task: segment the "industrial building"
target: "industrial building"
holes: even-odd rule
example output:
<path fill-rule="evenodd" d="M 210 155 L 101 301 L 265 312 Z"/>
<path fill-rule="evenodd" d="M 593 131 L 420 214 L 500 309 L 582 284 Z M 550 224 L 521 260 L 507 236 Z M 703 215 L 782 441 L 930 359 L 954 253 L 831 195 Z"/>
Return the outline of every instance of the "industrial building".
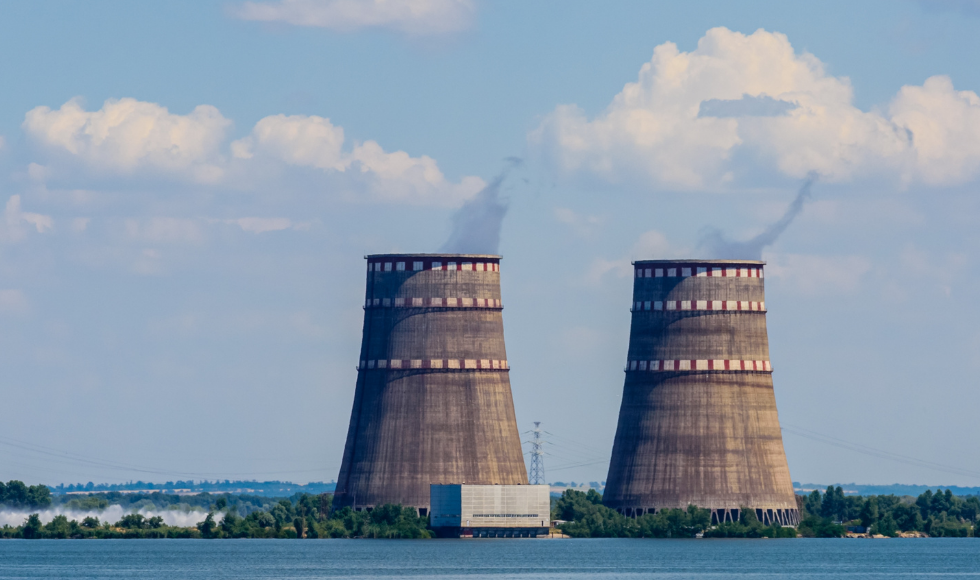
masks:
<path fill-rule="evenodd" d="M 655 260 L 635 262 L 631 331 L 621 408 L 603 503 L 629 516 L 694 505 L 712 510 L 712 524 L 738 520 L 743 508 L 752 509 L 763 524 L 797 525 L 799 515 L 783 446 L 774 395 L 767 333 L 764 285 L 764 262 L 739 260 Z"/>
<path fill-rule="evenodd" d="M 352 413 L 333 507 L 351 506 L 358 511 L 387 503 L 415 507 L 423 515 L 428 514 L 431 483 L 458 483 L 494 485 L 526 485 L 528 481 L 515 415 L 504 343 L 500 283 L 500 255 L 388 254 L 367 256 L 367 280 L 362 341 Z"/>
<path fill-rule="evenodd" d="M 458 484 L 431 484 L 431 504 L 430 525 L 440 537 L 535 537 L 548 534 L 550 523 L 550 487 L 546 485 L 480 485 Z"/>

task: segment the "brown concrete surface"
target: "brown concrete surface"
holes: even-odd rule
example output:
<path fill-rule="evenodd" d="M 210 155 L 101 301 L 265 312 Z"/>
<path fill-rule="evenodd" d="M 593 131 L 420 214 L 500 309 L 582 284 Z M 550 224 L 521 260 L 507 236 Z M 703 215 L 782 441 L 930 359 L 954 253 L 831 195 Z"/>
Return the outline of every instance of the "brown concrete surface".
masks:
<path fill-rule="evenodd" d="M 795 525 L 799 517 L 779 427 L 771 372 L 755 371 L 696 370 L 692 371 L 627 371 L 621 408 L 603 503 L 631 516 L 667 508 L 685 508 L 691 504 L 712 510 L 715 522 L 738 517 L 740 508 L 753 508 L 761 521 Z M 717 360 L 769 360 L 765 312 L 741 311 L 670 311 L 638 310 L 633 312 L 628 360 Z M 634 278 L 634 301 L 703 300 L 764 301 L 764 278 L 689 277 L 685 278 Z M 684 266 L 761 266 L 763 262 L 691 261 Z M 663 267 L 680 261 L 637 261 L 635 268 Z"/>
<path fill-rule="evenodd" d="M 358 374 L 348 436 L 333 506 L 355 505 L 358 509 L 388 503 L 429 509 L 429 483 L 528 484 L 507 370 L 475 369 L 360 369 Z M 360 360 L 399 359 L 445 359 L 506 360 L 501 309 L 495 308 L 450 307 L 366 307 Z M 464 298 L 500 299 L 500 272 L 485 271 L 410 270 L 413 261 L 470 262 L 499 263 L 500 256 L 424 255 L 368 255 L 369 263 L 406 262 L 407 271 L 368 272 L 366 300 L 404 298 L 411 305 L 411 298 Z"/>

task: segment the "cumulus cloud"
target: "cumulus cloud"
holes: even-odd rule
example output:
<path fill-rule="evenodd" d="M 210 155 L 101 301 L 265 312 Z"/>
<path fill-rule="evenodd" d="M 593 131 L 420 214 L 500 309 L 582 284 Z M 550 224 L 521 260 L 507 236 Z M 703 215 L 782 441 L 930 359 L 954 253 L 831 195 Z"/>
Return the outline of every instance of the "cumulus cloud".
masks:
<path fill-rule="evenodd" d="M 980 168 L 980 100 L 974 92 L 954 90 L 951 80 L 940 76 L 927 79 L 922 86 L 904 86 L 885 111 L 862 111 L 853 105 L 853 91 L 848 78 L 828 75 L 822 62 L 810 53 L 796 53 L 786 35 L 759 30 L 749 36 L 719 27 L 708 31 L 692 52 L 682 52 L 670 41 L 655 48 L 652 60 L 642 66 L 637 81 L 626 85 L 601 114 L 591 119 L 576 105 L 557 106 L 528 137 L 532 151 L 561 175 L 587 175 L 611 182 L 633 182 L 645 186 L 684 188 L 724 187 L 736 178 L 735 154 L 744 151 L 788 176 L 802 178 L 813 171 L 826 181 L 842 181 L 868 175 L 898 175 L 904 182 L 919 181 L 934 184 L 955 184 L 974 178 Z"/>
<path fill-rule="evenodd" d="M 359 189 L 371 199 L 421 204 L 455 205 L 473 196 L 487 185 L 481 178 L 465 177 L 458 183 L 449 182 L 439 169 L 435 160 L 427 156 L 413 157 L 403 151 L 387 152 L 375 141 L 354 144 L 349 151 L 344 151 L 345 137 L 343 129 L 332 124 L 329 119 L 317 116 L 276 115 L 263 118 L 255 126 L 250 135 L 231 144 L 231 150 L 236 158 L 256 162 L 275 162 L 295 167 L 305 167 L 335 174 L 346 174 L 358 182 Z"/>
<path fill-rule="evenodd" d="M 316 27 L 345 32 L 368 28 L 388 29 L 416 36 L 445 34 L 462 30 L 470 26 L 476 8 L 472 0 L 280 0 L 276 2 L 246 2 L 234 11 L 238 17 L 247 20 L 271 22 L 282 22 L 294 25 Z"/>
<path fill-rule="evenodd" d="M 486 186 L 481 178 L 470 176 L 455 182 L 447 180 L 434 159 L 425 155 L 414 157 L 403 151 L 388 152 L 373 140 L 346 145 L 344 130 L 325 117 L 273 115 L 261 119 L 246 137 L 227 144 L 226 131 L 231 124 L 215 107 L 200 105 L 187 115 L 172 114 L 162 105 L 129 99 L 107 100 L 99 111 L 85 111 L 78 99 L 70 100 L 57 110 L 39 106 L 27 113 L 22 129 L 50 158 L 47 165 L 32 162 L 27 169 L 32 178 L 42 182 L 53 176 L 79 180 L 78 167 L 98 175 L 159 177 L 210 184 L 217 187 L 246 188 L 266 187 L 273 180 L 280 189 L 286 181 L 284 172 L 314 170 L 332 195 L 352 199 L 434 205 L 458 205 Z"/>
<path fill-rule="evenodd" d="M 188 115 L 171 114 L 166 107 L 129 98 L 107 100 L 98 111 L 85 111 L 77 98 L 68 101 L 55 111 L 45 106 L 36 107 L 27 113 L 22 127 L 29 138 L 52 152 L 75 159 L 98 172 L 130 174 L 140 170 L 150 170 L 184 175 L 196 181 L 211 182 L 219 180 L 222 174 L 220 149 L 231 122 L 223 117 L 216 107 L 201 104 Z"/>

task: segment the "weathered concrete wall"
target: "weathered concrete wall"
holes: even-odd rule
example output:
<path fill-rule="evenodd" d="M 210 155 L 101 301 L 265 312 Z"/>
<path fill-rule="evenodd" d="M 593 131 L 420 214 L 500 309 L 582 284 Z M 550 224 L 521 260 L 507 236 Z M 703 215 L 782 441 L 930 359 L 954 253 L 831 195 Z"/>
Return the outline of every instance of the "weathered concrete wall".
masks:
<path fill-rule="evenodd" d="M 428 509 L 430 483 L 528 484 L 515 416 L 504 343 L 499 276 L 499 256 L 425 255 L 370 255 L 361 355 L 351 421 L 334 504 L 367 507 L 390 503 Z"/>
<path fill-rule="evenodd" d="M 784 450 L 774 397 L 771 371 L 769 361 L 762 262 L 738 261 L 646 261 L 635 263 L 633 315 L 624 393 L 603 503 L 631 515 L 667 508 L 685 508 L 691 504 L 714 510 L 716 519 L 733 518 L 732 511 L 744 507 L 756 509 L 761 520 L 795 524 L 799 519 Z"/>

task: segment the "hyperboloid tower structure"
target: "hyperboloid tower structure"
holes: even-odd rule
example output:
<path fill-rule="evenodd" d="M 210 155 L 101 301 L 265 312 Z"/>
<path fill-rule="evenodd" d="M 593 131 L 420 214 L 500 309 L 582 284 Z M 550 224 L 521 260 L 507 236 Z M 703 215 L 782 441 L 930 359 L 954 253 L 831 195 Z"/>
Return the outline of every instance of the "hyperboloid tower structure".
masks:
<path fill-rule="evenodd" d="M 361 509 L 389 503 L 418 508 L 423 515 L 429 510 L 429 484 L 528 484 L 513 403 L 503 334 L 499 255 L 389 254 L 368 256 L 367 286 L 362 344 L 351 420 L 333 505 Z"/>
<path fill-rule="evenodd" d="M 655 260 L 635 262 L 634 292 L 630 341 L 623 398 L 603 502 L 629 516 L 694 505 L 712 510 L 712 522 L 737 521 L 743 508 L 753 509 L 761 522 L 797 525 L 799 517 L 778 421 L 769 357 L 764 289 L 764 262 L 739 260 Z"/>

